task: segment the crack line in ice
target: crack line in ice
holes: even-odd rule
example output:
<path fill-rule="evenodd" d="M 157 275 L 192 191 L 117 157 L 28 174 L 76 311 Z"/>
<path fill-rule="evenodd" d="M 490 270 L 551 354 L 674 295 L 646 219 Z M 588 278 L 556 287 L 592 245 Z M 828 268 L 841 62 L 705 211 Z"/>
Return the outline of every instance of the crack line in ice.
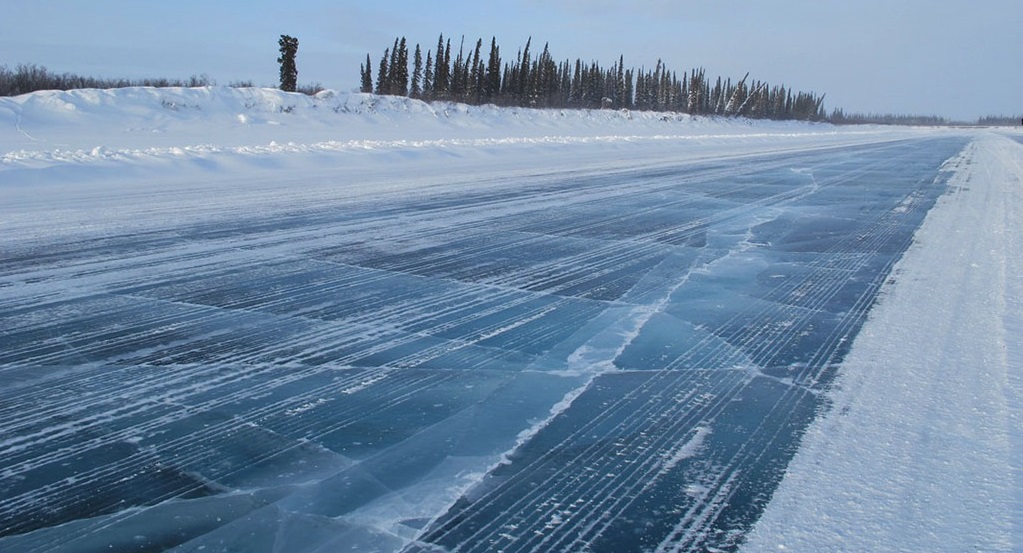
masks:
<path fill-rule="evenodd" d="M 688 281 L 696 271 L 701 258 L 697 258 L 683 275 L 652 303 L 633 307 L 620 323 L 609 327 L 596 335 L 569 355 L 567 359 L 567 374 L 583 374 L 590 373 L 597 374 L 617 370 L 614 362 L 636 339 L 645 325 L 657 314 L 663 313 L 672 295 Z M 599 346 L 592 345 L 596 342 L 605 345 Z"/>

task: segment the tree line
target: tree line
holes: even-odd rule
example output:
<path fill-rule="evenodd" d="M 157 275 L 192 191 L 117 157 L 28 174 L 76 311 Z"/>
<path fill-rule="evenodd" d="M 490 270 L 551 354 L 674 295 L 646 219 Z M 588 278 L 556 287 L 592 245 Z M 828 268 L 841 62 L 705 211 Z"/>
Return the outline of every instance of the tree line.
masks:
<path fill-rule="evenodd" d="M 1007 115 L 989 115 L 978 118 L 977 124 L 983 126 L 1010 126 L 1023 125 L 1023 115 L 1005 116 Z"/>
<path fill-rule="evenodd" d="M 827 119 L 836 125 L 845 124 L 867 124 L 890 125 L 919 126 L 942 126 L 952 124 L 948 118 L 935 115 L 911 115 L 864 113 L 851 113 L 847 114 L 841 109 L 835 109 Z"/>
<path fill-rule="evenodd" d="M 50 71 L 44 66 L 33 64 L 19 64 L 13 69 L 0 64 L 0 96 L 14 96 L 42 90 L 68 90 L 88 88 L 107 89 L 140 86 L 165 87 L 199 87 L 214 84 L 207 75 L 194 75 L 186 79 L 151 78 L 143 79 L 118 79 L 87 77 L 70 73 L 58 73 Z"/>
<path fill-rule="evenodd" d="M 512 59 L 504 60 L 496 38 L 492 38 L 487 53 L 482 38 L 467 46 L 463 36 L 454 52 L 451 40 L 441 34 L 435 47 L 424 54 L 419 44 L 415 45 L 411 58 L 406 38 L 400 36 L 380 57 L 374 79 L 374 65 L 369 53 L 360 68 L 360 91 L 385 95 L 407 96 L 427 101 L 442 100 L 478 105 L 483 104 L 540 108 L 604 108 L 683 112 L 695 115 L 716 115 L 774 119 L 827 120 L 823 104 L 824 96 L 750 79 L 748 74 L 739 80 L 707 77 L 703 68 L 678 73 L 659 60 L 653 68 L 626 68 L 623 56 L 607 67 L 580 59 L 555 61 L 547 43 L 536 56 L 531 37 Z"/>

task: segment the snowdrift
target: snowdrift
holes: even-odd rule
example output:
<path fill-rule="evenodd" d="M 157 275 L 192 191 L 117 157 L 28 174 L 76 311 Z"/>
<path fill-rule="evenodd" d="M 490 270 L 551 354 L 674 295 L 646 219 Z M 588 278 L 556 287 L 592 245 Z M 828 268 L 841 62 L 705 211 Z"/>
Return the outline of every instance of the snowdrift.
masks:
<path fill-rule="evenodd" d="M 0 154 L 5 165 L 33 164 L 143 155 L 181 155 L 185 153 L 314 151 L 418 146 L 481 145 L 500 143 L 572 143 L 585 139 L 616 140 L 720 136 L 745 137 L 769 134 L 815 134 L 833 132 L 832 126 L 790 122 L 752 122 L 747 120 L 698 118 L 684 114 L 601 110 L 545 110 L 424 102 L 404 97 L 325 91 L 313 96 L 270 89 L 214 87 L 192 88 L 137 88 L 106 90 L 43 91 L 0 100 Z"/>

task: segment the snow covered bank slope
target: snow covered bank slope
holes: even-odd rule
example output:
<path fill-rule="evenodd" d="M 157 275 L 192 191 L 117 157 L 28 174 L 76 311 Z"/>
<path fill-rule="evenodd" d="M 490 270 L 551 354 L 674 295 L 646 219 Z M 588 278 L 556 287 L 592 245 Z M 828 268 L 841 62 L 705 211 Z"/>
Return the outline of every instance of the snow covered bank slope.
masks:
<path fill-rule="evenodd" d="M 832 412 L 812 425 L 795 460 L 743 551 L 1019 551 L 1023 544 L 1023 445 L 1019 429 L 1023 426 L 1023 350 L 1019 340 L 1023 323 L 1023 145 L 1004 136 L 982 135 L 957 160 L 949 191 L 928 216 L 916 237 L 917 242 L 896 267 L 896 278 L 862 330 L 843 365 Z"/>
<path fill-rule="evenodd" d="M 307 144 L 325 141 L 416 141 L 446 139 L 484 140 L 562 137 L 704 135 L 820 134 L 834 131 L 830 126 L 789 122 L 758 125 L 755 130 L 744 120 L 714 120 L 675 114 L 602 110 L 539 110 L 441 103 L 429 104 L 409 98 L 325 91 L 313 97 L 271 89 L 199 88 L 131 88 L 108 90 L 43 91 L 11 98 L 0 98 L 0 149 L 8 162 L 19 158 L 10 152 L 90 151 L 98 145 L 112 150 L 213 145 L 219 148 L 267 146 L 269 142 Z"/>
<path fill-rule="evenodd" d="M 268 89 L 201 88 L 141 88 L 39 92 L 0 101 L 0 232 L 8 239 L 98 232 L 140 224 L 151 226 L 243 212 L 255 215 L 426 189 L 480 187 L 480 174 L 516 179 L 536 173 L 620 170 L 624 164 L 643 165 L 887 141 L 919 135 L 921 131 L 798 123 L 695 118 L 677 114 L 613 111 L 536 110 L 425 103 L 404 98 L 325 91 L 314 97 Z"/>
<path fill-rule="evenodd" d="M 413 146 L 451 144 L 536 141 L 572 142 L 582 137 L 626 138 L 679 136 L 755 136 L 767 134 L 819 134 L 832 131 L 831 126 L 810 126 L 794 122 L 776 123 L 754 129 L 745 121 L 699 119 L 677 114 L 599 110 L 538 110 L 443 103 L 429 104 L 407 98 L 326 91 L 313 97 L 270 89 L 205 88 L 133 88 L 109 90 L 44 91 L 12 98 L 0 98 L 0 148 L 5 163 L 20 161 L 69 161 L 114 155 L 173 154 L 175 147 L 194 154 L 229 151 L 252 153 Z"/>

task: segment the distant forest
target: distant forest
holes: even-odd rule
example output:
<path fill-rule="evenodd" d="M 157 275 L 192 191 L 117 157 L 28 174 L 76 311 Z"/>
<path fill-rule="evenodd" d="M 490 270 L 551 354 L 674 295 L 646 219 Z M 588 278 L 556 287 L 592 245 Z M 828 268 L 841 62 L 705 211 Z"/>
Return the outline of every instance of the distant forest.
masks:
<path fill-rule="evenodd" d="M 191 76 L 186 79 L 168 78 L 148 78 L 138 79 L 116 78 L 100 78 L 69 73 L 59 73 L 51 71 L 44 66 L 31 63 L 22 63 L 12 69 L 4 65 L 0 65 L 0 96 L 14 96 L 42 90 L 70 90 L 91 88 L 96 89 L 111 89 L 131 87 L 193 87 L 216 86 L 216 81 L 204 74 Z M 325 89 L 319 84 L 298 85 L 296 91 L 310 95 Z M 227 86 L 237 88 L 255 87 L 253 80 L 231 81 Z"/>
<path fill-rule="evenodd" d="M 739 80 L 709 78 L 701 67 L 679 74 L 659 60 L 653 68 L 625 68 L 624 55 L 613 65 L 605 67 L 594 61 L 555 61 L 546 43 L 538 56 L 534 52 L 531 38 L 516 54 L 514 60 L 505 61 L 495 38 L 491 40 L 488 53 L 484 55 L 482 38 L 467 49 L 463 38 L 453 53 L 451 40 L 440 35 L 435 50 L 427 50 L 425 56 L 417 43 L 411 57 L 405 37 L 396 38 L 392 47 L 386 49 L 376 65 L 377 71 L 374 79 L 374 64 L 369 54 L 361 68 L 361 91 L 387 95 L 407 96 L 428 101 L 445 100 L 475 105 L 486 104 L 539 108 L 602 108 L 681 112 L 697 115 L 741 116 L 755 118 L 821 121 L 828 119 L 823 104 L 824 96 L 750 79 L 748 74 Z"/>
<path fill-rule="evenodd" d="M 198 87 L 211 85 L 212 81 L 206 75 L 192 76 L 187 79 L 170 79 L 164 78 L 142 79 L 108 79 L 89 77 L 68 73 L 56 73 L 49 71 L 46 67 L 33 64 L 20 64 L 14 69 L 10 69 L 6 66 L 0 65 L 0 96 L 13 96 L 41 90 L 68 90 L 88 88 L 106 89 L 139 86 L 166 87 Z"/>
<path fill-rule="evenodd" d="M 935 115 L 927 116 L 919 115 L 869 114 L 856 113 L 846 114 L 842 109 L 835 109 L 829 117 L 829 121 L 835 124 L 869 124 L 892 125 L 921 126 L 938 126 L 952 124 L 949 119 Z"/>

